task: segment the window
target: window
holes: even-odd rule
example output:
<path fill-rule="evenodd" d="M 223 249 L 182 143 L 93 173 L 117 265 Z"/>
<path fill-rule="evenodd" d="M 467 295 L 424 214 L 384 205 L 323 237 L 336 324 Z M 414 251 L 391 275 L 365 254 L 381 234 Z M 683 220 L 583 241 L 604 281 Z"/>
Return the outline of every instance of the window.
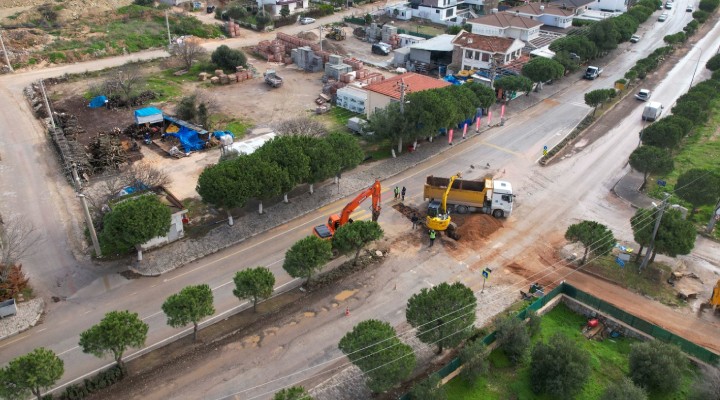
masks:
<path fill-rule="evenodd" d="M 446 15 L 444 16 L 449 17 L 453 16 L 454 9 L 450 8 L 451 9 L 446 10 Z"/>
<path fill-rule="evenodd" d="M 471 50 L 466 50 L 465 54 L 465 58 L 470 59 L 474 58 L 473 57 L 473 51 Z"/>
<path fill-rule="evenodd" d="M 480 58 L 480 54 L 482 53 L 478 52 L 475 52 L 474 54 L 474 58 L 475 60 L 479 60 Z"/>
<path fill-rule="evenodd" d="M 440 12 L 439 8 L 437 11 L 436 9 L 436 13 L 439 14 Z"/>
<path fill-rule="evenodd" d="M 485 62 L 489 62 L 490 58 L 490 55 L 487 53 L 482 53 L 482 61 Z"/>
<path fill-rule="evenodd" d="M 503 195 L 502 194 L 501 199 L 506 202 L 512 203 L 512 196 L 510 195 Z"/>

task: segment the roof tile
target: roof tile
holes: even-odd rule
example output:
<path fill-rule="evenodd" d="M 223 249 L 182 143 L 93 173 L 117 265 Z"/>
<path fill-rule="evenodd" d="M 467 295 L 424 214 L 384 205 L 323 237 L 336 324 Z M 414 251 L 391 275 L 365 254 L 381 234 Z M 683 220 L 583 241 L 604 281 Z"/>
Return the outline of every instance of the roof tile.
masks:
<path fill-rule="evenodd" d="M 471 32 L 463 31 L 453 40 L 453 44 L 460 46 L 463 48 L 470 48 L 495 53 L 506 53 L 516 40 L 516 39 L 493 36 L 488 36 L 470 33 Z"/>
<path fill-rule="evenodd" d="M 385 95 L 396 99 L 400 99 L 400 91 L 397 84 L 402 80 L 407 87 L 405 94 L 450 86 L 451 84 L 445 81 L 416 73 L 406 73 L 375 83 L 368 85 L 364 89 Z"/>

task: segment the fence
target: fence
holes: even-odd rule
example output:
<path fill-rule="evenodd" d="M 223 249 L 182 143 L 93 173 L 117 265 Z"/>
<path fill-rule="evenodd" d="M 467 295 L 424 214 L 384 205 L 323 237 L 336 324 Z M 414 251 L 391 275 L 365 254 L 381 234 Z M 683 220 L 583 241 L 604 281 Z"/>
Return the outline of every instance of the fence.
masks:
<path fill-rule="evenodd" d="M 634 329 L 642 332 L 662 341 L 675 344 L 687 354 L 711 365 L 717 365 L 720 360 L 720 355 L 713 352 L 640 318 L 634 316 L 596 297 L 582 291 L 567 283 L 562 283 L 544 296 L 536 300 L 517 314 L 518 318 L 525 319 L 529 310 L 537 311 L 548 303 L 559 294 L 563 294 L 616 319 L 630 326 Z M 441 378 L 445 378 L 459 368 L 461 364 L 459 358 L 455 358 L 435 373 Z M 481 339 L 486 346 L 495 341 L 496 332 L 494 331 Z M 409 395 L 405 394 L 399 400 L 409 400 Z"/>
<path fill-rule="evenodd" d="M 345 22 L 360 25 L 365 25 L 365 20 L 364 18 L 346 17 L 344 19 Z"/>
<path fill-rule="evenodd" d="M 416 32 L 409 31 L 398 27 L 397 32 L 399 34 L 406 34 L 414 36 L 421 37 L 426 39 L 430 39 L 435 37 L 435 35 L 427 34 Z"/>

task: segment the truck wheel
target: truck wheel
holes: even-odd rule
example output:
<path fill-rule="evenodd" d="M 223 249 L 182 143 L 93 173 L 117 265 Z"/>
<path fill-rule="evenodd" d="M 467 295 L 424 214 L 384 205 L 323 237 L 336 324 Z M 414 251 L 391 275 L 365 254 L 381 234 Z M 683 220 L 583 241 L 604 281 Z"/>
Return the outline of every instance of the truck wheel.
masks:
<path fill-rule="evenodd" d="M 463 205 L 460 205 L 456 207 L 456 212 L 459 214 L 466 214 L 469 212 L 469 208 L 467 206 Z"/>
<path fill-rule="evenodd" d="M 504 216 L 504 212 L 501 210 L 497 209 L 493 211 L 492 215 L 496 218 L 502 218 Z"/>

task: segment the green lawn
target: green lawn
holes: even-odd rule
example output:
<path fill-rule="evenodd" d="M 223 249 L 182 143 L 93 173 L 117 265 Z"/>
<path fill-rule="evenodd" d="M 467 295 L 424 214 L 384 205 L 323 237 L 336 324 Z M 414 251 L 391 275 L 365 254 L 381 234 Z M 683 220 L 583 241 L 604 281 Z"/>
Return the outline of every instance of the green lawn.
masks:
<path fill-rule="evenodd" d="M 542 318 L 541 331 L 532 341 L 536 343 L 541 340 L 545 342 L 554 334 L 558 332 L 570 337 L 591 355 L 590 360 L 592 371 L 590 378 L 577 399 L 582 400 L 598 400 L 605 387 L 618 381 L 628 373 L 628 357 L 630 345 L 637 340 L 626 338 L 614 339 L 601 342 L 586 339 L 582 336 L 581 329 L 586 322 L 585 318 L 571 311 L 564 304 L 560 304 Z M 501 351 L 495 350 L 489 356 L 491 367 L 489 372 L 473 388 L 458 378 L 451 380 L 445 387 L 448 399 L 457 400 L 531 399 L 554 400 L 551 396 L 534 394 L 530 389 L 529 362 L 519 367 L 512 367 L 507 359 Z M 680 400 L 686 398 L 696 370 L 688 368 L 685 372 L 681 389 L 675 393 L 650 393 L 649 399 L 657 400 Z"/>

